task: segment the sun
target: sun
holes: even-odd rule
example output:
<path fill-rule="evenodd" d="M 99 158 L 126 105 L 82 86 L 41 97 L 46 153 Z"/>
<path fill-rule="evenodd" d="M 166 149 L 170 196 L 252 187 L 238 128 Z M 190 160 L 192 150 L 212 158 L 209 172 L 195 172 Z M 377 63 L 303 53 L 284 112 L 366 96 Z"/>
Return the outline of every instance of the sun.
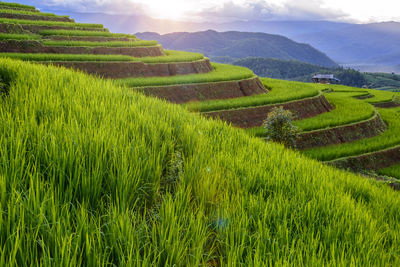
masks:
<path fill-rule="evenodd" d="M 152 17 L 163 19 L 170 19 L 177 20 L 184 19 L 193 8 L 193 2 L 185 0 L 167 0 L 169 1 L 163 0 L 131 0 L 134 2 L 141 3 L 145 5 L 148 9 L 148 11 Z"/>

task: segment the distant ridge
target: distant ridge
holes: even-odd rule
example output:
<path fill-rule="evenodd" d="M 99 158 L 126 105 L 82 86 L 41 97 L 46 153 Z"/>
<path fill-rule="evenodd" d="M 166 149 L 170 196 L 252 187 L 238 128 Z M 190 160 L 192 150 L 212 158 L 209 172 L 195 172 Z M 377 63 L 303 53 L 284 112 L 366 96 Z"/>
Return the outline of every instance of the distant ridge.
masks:
<path fill-rule="evenodd" d="M 400 23 L 391 21 L 378 23 L 360 24 L 314 20 L 306 21 L 280 20 L 266 21 L 258 20 L 240 21 L 240 20 L 221 23 L 211 21 L 202 23 L 186 21 L 182 22 L 163 19 L 156 19 L 142 15 L 113 15 L 101 13 L 82 13 L 61 11 L 62 15 L 67 14 L 82 22 L 93 22 L 102 23 L 112 31 L 129 33 L 142 32 L 156 32 L 160 33 L 183 32 L 193 32 L 211 29 L 223 32 L 230 31 L 263 32 L 263 33 L 283 35 L 297 42 L 307 43 L 326 54 L 334 61 L 341 65 L 357 68 L 363 71 L 379 71 L 400 73 L 400 68 L 396 60 L 400 52 L 398 47 Z M 61 13 L 53 9 L 48 11 Z"/>
<path fill-rule="evenodd" d="M 338 65 L 326 55 L 309 45 L 295 42 L 283 36 L 261 33 L 239 32 L 235 31 L 223 32 L 219 32 L 212 30 L 196 32 L 191 33 L 187 32 L 180 32 L 161 35 L 153 32 L 136 33 L 138 37 L 145 40 L 156 40 L 166 48 L 190 51 L 203 53 L 212 59 L 219 57 L 223 57 L 228 56 L 234 59 L 249 57 L 257 57 L 274 58 L 284 60 L 295 60 L 326 67 L 337 67 Z"/>

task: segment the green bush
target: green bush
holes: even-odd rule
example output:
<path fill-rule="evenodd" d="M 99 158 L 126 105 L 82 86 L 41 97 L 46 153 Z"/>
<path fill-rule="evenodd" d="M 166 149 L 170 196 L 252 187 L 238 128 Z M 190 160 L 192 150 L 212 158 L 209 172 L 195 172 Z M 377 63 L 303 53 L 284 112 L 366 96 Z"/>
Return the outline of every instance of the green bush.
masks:
<path fill-rule="evenodd" d="M 394 95 L 392 98 L 392 102 L 396 104 L 400 104 L 400 100 L 398 96 L 399 95 Z"/>
<path fill-rule="evenodd" d="M 292 147 L 292 148 L 296 147 L 296 142 L 299 136 L 299 129 L 292 124 L 294 117 L 293 113 L 289 110 L 285 110 L 281 105 L 280 107 L 276 107 L 269 113 L 267 118 L 264 123 L 264 127 L 266 132 L 267 140 L 274 141 L 282 144 L 288 147 Z"/>

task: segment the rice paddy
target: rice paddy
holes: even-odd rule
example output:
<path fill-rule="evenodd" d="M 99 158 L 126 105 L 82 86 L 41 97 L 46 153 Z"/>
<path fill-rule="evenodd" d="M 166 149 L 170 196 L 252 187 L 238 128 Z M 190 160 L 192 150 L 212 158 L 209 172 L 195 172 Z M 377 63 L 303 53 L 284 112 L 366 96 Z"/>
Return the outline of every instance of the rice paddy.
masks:
<path fill-rule="evenodd" d="M 135 61 L 135 58 L 130 56 L 118 55 L 101 55 L 79 54 L 55 54 L 33 53 L 0 53 L 0 57 L 5 57 L 22 60 L 27 61 L 101 61 Z"/>
<path fill-rule="evenodd" d="M 99 24 L 80 23 L 70 22 L 52 21 L 30 20 L 16 19 L 0 18 L 0 23 L 7 24 L 17 24 L 28 25 L 49 26 L 62 26 L 67 27 L 88 28 L 94 28 L 103 29 L 103 25 Z"/>
<path fill-rule="evenodd" d="M 146 97 L 131 88 L 243 80 L 256 77 L 251 70 L 242 67 L 211 63 L 214 70 L 208 73 L 145 78 L 133 78 L 114 80 L 99 79 L 71 70 L 27 62 L 59 61 L 142 62 L 150 64 L 204 60 L 204 55 L 164 49 L 166 56 L 138 58 L 120 55 L 101 55 L 0 53 L 0 266 L 266 266 L 396 266 L 400 264 L 400 195 L 384 183 L 326 166 L 308 157 L 325 160 L 359 154 L 400 145 L 400 108 L 376 109 L 369 103 L 391 100 L 394 94 L 339 86 L 300 83 L 261 78 L 269 93 L 226 100 L 213 100 L 175 105 L 153 98 Z M 335 109 L 329 112 L 294 123 L 304 131 L 333 127 L 371 118 L 378 110 L 389 129 L 381 135 L 355 142 L 298 152 L 286 149 L 282 146 L 256 138 L 223 122 L 210 120 L 187 111 L 203 112 L 252 107 L 288 102 L 317 96 L 323 93 Z M 134 35 L 110 33 L 100 25 L 66 22 L 17 20 L 0 18 L 0 23 L 79 27 L 91 30 L 42 30 L 39 35 L 21 34 L 0 34 L 0 40 L 40 40 L 45 46 L 122 47 L 156 46 L 157 42 L 137 40 Z M 38 12 L 32 7 L 0 2 L 0 13 L 3 8 L 25 8 L 25 11 L 6 9 L 6 13 L 53 16 Z M 68 38 L 81 37 L 108 38 L 113 41 L 48 40 L 53 37 Z M 397 177 L 400 167 L 396 165 L 378 172 Z M 375 97 L 359 101 L 352 97 L 368 93 Z M 125 42 L 111 38 L 131 39 Z M 260 128 L 251 130 L 256 136 Z"/>
<path fill-rule="evenodd" d="M 107 31 L 98 31 L 74 30 L 43 30 L 39 32 L 41 33 L 40 34 L 44 36 L 53 36 L 51 35 L 60 36 L 77 36 L 98 37 L 113 37 L 118 38 L 116 37 L 130 38 L 134 38 L 134 36 L 129 34 L 113 33 L 111 33 Z"/>
<path fill-rule="evenodd" d="M 371 105 L 363 101 L 352 98 L 352 93 L 329 93 L 324 95 L 330 103 L 336 108 L 329 112 L 320 115 L 316 117 L 296 121 L 294 124 L 304 131 L 310 131 L 320 129 L 329 128 L 361 121 L 368 119 L 374 116 L 375 110 Z"/>
<path fill-rule="evenodd" d="M 324 95 L 332 106 L 335 108 L 329 112 L 324 113 L 314 117 L 295 121 L 292 123 L 304 132 L 309 131 L 330 128 L 362 121 L 373 117 L 375 113 L 375 109 L 369 104 L 360 100 L 356 100 L 352 97 L 355 93 L 347 92 L 337 92 L 333 93 L 328 93 Z M 246 128 L 245 131 L 254 136 L 263 137 L 265 136 L 265 131 L 263 127 Z"/>
<path fill-rule="evenodd" d="M 204 58 L 202 54 L 196 53 L 177 51 L 170 50 L 166 50 L 166 55 L 157 57 L 134 57 L 123 55 L 106 55 L 76 54 L 55 54 L 33 53 L 0 53 L 0 57 L 6 57 L 28 61 L 82 61 L 80 62 L 89 61 L 95 61 L 99 62 L 110 61 L 118 62 L 119 61 L 140 62 L 152 64 L 160 63 L 185 62 L 195 61 L 200 60 Z"/>
<path fill-rule="evenodd" d="M 136 40 L 127 42 L 125 41 L 112 41 L 102 42 L 80 41 L 69 41 L 49 40 L 44 40 L 42 43 L 47 46 L 75 46 L 82 47 L 80 46 L 87 47 L 137 47 L 154 46 L 158 45 L 157 41 Z"/>
<path fill-rule="evenodd" d="M 306 98 L 316 96 L 320 93 L 319 89 L 324 87 L 296 82 L 281 81 L 267 78 L 260 78 L 265 87 L 270 91 L 265 94 L 256 95 L 230 99 L 218 100 L 211 100 L 199 102 L 191 102 L 184 105 L 188 110 L 198 112 L 205 112 L 229 109 L 234 109 L 246 107 L 252 107 L 287 102 Z M 226 72 L 226 77 L 229 77 L 230 72 Z"/>
<path fill-rule="evenodd" d="M 212 63 L 213 71 L 208 73 L 194 74 L 182 75 L 178 75 L 166 77 L 132 78 L 122 79 L 115 80 L 116 84 L 123 85 L 130 87 L 137 87 L 164 86 L 178 84 L 189 84 L 211 82 L 216 82 L 238 80 L 246 79 L 254 77 L 254 73 L 250 70 L 246 68 L 236 66 L 220 64 L 216 63 Z M 166 50 L 168 54 L 168 50 Z"/>
<path fill-rule="evenodd" d="M 69 18 L 69 16 L 62 16 L 56 15 L 52 13 L 46 13 L 34 11 L 24 10 L 3 9 L 2 9 L 0 4 L 0 13 L 17 14 L 28 15 L 41 16 L 45 16 L 57 18 Z"/>
<path fill-rule="evenodd" d="M 358 155 L 374 151 L 382 150 L 388 148 L 395 146 L 400 144 L 400 135 L 398 134 L 400 131 L 400 124 L 398 123 L 400 119 L 400 109 L 396 108 L 397 109 L 379 109 L 379 112 L 382 118 L 388 125 L 388 129 L 383 133 L 377 136 L 370 138 L 363 139 L 358 141 L 343 144 L 324 147 L 323 149 L 319 148 L 311 149 L 304 150 L 303 153 L 308 156 L 322 161 L 326 161 L 344 157 Z"/>
<path fill-rule="evenodd" d="M 1 0 L 0 5 L 0 7 L 4 7 L 13 8 L 29 10 L 35 10 L 37 9 L 33 6 L 20 4 L 18 3 L 14 3 L 2 2 Z"/>
<path fill-rule="evenodd" d="M 207 120 L 180 107 L 115 86 L 111 81 L 97 79 L 73 71 L 0 58 L 1 77 L 10 84 L 7 95 L 0 99 L 0 193 L 0 265 L 128 265 L 164 266 L 169 265 L 197 266 L 202 265 L 343 265 L 399 265 L 400 259 L 400 195 L 381 183 L 329 167 L 275 144 L 263 142 L 223 123 Z"/>
<path fill-rule="evenodd" d="M 41 36 L 40 35 L 30 34 L 24 34 L 6 33 L 0 33 L 0 40 L 40 40 L 41 38 Z"/>
<path fill-rule="evenodd" d="M 399 179 L 400 179 L 400 164 L 397 164 L 392 166 L 378 170 L 378 173 L 382 175 L 393 177 Z M 400 180 L 399 181 L 400 183 Z"/>

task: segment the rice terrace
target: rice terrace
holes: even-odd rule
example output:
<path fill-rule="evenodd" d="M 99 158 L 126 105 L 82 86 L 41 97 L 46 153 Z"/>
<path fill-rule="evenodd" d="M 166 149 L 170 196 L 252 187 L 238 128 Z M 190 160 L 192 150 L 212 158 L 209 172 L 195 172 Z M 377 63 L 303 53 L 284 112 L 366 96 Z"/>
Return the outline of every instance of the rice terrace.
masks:
<path fill-rule="evenodd" d="M 41 11 L 34 6 L 0 1 L 0 266 L 400 266 L 400 93 L 332 84 L 307 83 L 259 77 L 248 68 L 212 62 L 201 53 L 165 49 L 155 41 L 140 40 L 135 35 L 111 32 L 100 24 L 75 22 L 72 18 Z M 300 130 L 295 150 L 268 140 L 263 124 L 269 112 L 281 106 L 295 115 L 293 125 Z"/>

